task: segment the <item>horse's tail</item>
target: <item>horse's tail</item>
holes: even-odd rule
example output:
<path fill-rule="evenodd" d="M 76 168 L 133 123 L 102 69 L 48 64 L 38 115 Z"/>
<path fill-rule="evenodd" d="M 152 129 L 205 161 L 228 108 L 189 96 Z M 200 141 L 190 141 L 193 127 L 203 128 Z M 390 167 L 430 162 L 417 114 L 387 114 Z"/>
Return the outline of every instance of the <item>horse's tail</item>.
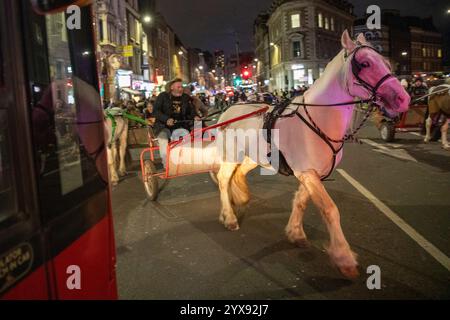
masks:
<path fill-rule="evenodd" d="M 249 202 L 250 198 L 250 194 L 245 173 L 242 172 L 240 164 L 235 171 L 232 177 L 230 185 L 230 199 L 233 204 L 237 206 L 245 206 Z"/>

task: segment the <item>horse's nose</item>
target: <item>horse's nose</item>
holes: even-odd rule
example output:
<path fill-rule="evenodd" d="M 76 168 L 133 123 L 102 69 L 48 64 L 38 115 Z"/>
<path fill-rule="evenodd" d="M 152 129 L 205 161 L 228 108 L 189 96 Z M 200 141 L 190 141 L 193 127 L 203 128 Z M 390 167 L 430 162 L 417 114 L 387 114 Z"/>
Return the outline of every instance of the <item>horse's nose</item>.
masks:
<path fill-rule="evenodd" d="M 410 98 L 409 95 L 405 94 L 398 94 L 396 98 L 396 104 L 399 112 L 402 112 L 407 110 L 410 102 Z"/>

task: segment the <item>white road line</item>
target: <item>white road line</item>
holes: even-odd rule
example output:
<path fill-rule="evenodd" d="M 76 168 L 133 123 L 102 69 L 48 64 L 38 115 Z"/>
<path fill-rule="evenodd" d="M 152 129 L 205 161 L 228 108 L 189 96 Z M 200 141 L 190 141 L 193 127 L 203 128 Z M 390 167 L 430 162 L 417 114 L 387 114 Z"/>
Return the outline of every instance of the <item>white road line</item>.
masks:
<path fill-rule="evenodd" d="M 373 149 L 373 151 L 383 153 L 392 157 L 400 159 L 415 162 L 419 162 L 414 158 L 404 149 L 398 147 L 402 145 L 396 144 L 390 144 L 382 145 L 373 141 L 369 139 L 360 139 L 360 141 L 369 145 L 377 149 Z"/>
<path fill-rule="evenodd" d="M 420 246 L 426 251 L 443 266 L 450 272 L 450 258 L 447 256 L 431 243 L 416 231 L 394 212 L 351 176 L 343 169 L 337 169 L 338 172 L 355 188 L 362 194 L 371 202 L 387 217 L 410 237 Z"/>
<path fill-rule="evenodd" d="M 408 132 L 408 133 L 416 136 L 423 137 L 420 133 L 414 132 Z"/>

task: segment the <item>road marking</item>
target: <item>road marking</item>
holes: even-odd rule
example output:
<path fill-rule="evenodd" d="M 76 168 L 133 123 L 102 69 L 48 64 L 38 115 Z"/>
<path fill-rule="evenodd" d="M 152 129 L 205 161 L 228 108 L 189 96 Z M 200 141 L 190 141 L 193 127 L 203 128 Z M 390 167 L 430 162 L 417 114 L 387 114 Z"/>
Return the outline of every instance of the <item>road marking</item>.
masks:
<path fill-rule="evenodd" d="M 392 144 L 382 145 L 375 142 L 369 139 L 361 139 L 359 140 L 373 147 L 378 148 L 373 150 L 399 159 L 404 160 L 415 162 L 419 162 L 414 158 L 405 150 L 397 147 L 401 146 L 397 144 Z M 390 146 L 394 148 L 389 148 L 386 146 Z"/>
<path fill-rule="evenodd" d="M 436 247 L 416 231 L 393 211 L 370 192 L 344 170 L 342 169 L 336 169 L 350 184 L 362 194 L 371 202 L 387 217 L 410 237 L 420 246 L 426 251 L 443 266 L 450 272 L 450 258 L 448 257 Z"/>
<path fill-rule="evenodd" d="M 414 132 L 408 132 L 408 133 L 416 136 L 423 137 L 420 133 Z"/>

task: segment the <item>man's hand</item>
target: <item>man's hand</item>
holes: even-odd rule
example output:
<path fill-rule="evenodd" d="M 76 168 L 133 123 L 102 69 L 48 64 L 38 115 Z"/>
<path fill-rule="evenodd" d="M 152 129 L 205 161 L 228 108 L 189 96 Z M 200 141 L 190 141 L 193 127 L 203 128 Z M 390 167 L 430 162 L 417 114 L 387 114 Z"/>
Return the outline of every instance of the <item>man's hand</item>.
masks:
<path fill-rule="evenodd" d="M 166 123 L 167 125 L 167 126 L 171 127 L 174 126 L 175 122 L 175 120 L 171 118 L 169 119 L 168 119 Z"/>
<path fill-rule="evenodd" d="M 202 121 L 202 118 L 198 116 L 195 116 L 194 119 L 196 121 Z"/>

